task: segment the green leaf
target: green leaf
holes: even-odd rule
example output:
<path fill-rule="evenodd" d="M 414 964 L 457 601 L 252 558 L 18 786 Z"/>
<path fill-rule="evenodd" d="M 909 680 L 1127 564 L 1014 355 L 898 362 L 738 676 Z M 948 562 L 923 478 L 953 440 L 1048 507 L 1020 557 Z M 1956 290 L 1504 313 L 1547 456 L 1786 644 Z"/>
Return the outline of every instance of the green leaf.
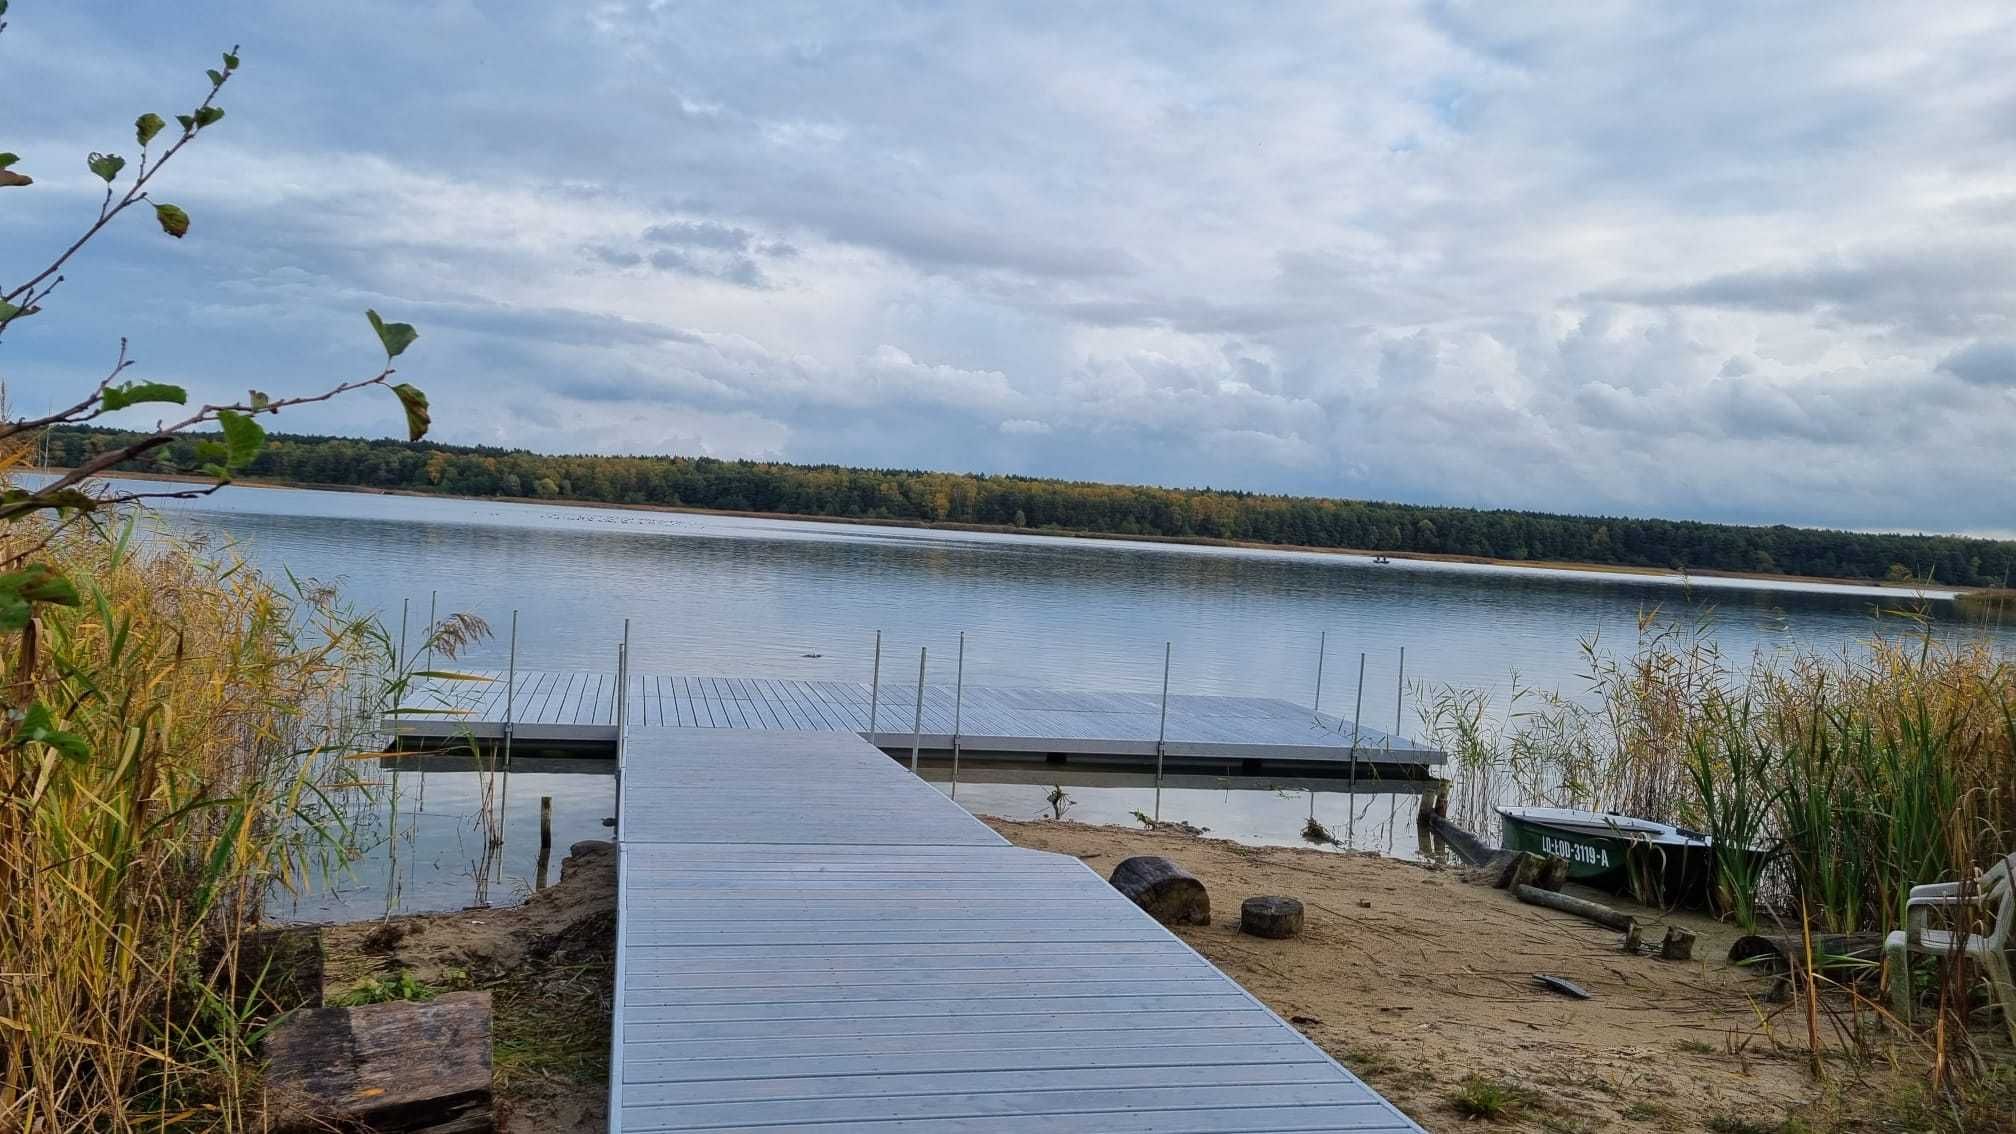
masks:
<path fill-rule="evenodd" d="M 125 159 L 117 155 L 93 152 L 89 155 L 87 163 L 90 171 L 109 184 L 114 180 L 125 164 Z"/>
<path fill-rule="evenodd" d="M 170 204 L 155 204 L 157 219 L 163 231 L 172 237 L 179 239 L 186 235 L 190 222 L 188 214 L 178 206 Z"/>
<path fill-rule="evenodd" d="M 79 735 L 61 730 L 57 726 L 53 714 L 46 704 L 38 700 L 31 704 L 23 715 L 21 723 L 10 744 L 16 746 L 31 742 L 48 745 L 73 762 L 88 758 L 91 751 L 89 742 Z"/>
<path fill-rule="evenodd" d="M 0 575 L 0 631 L 17 631 L 25 627 L 32 616 L 32 605 L 38 603 L 71 606 L 79 606 L 79 596 L 73 585 L 63 575 L 44 564 L 31 564 L 24 568 Z"/>
<path fill-rule="evenodd" d="M 142 382 L 130 383 L 107 389 L 103 395 L 102 406 L 108 412 L 119 410 L 132 405 L 147 403 L 163 403 L 186 404 L 186 391 L 181 387 L 164 383 Z"/>
<path fill-rule="evenodd" d="M 218 421 L 223 433 L 227 452 L 225 464 L 228 469 L 235 471 L 250 463 L 259 453 L 264 444 L 265 430 L 249 416 L 233 411 L 225 410 L 218 413 Z"/>
<path fill-rule="evenodd" d="M 376 332 L 387 354 L 388 359 L 398 357 L 418 336 L 417 330 L 411 325 L 404 323 L 385 323 L 374 310 L 367 309 L 367 318 Z"/>
<path fill-rule="evenodd" d="M 7 169 L 20 160 L 19 155 L 11 152 L 0 152 L 0 170 Z"/>
<path fill-rule="evenodd" d="M 24 309 L 14 304 L 0 300 L 0 322 L 10 321 L 15 318 L 33 314 L 37 309 Z"/>
<path fill-rule="evenodd" d="M 225 112 L 221 107 L 213 106 L 204 106 L 197 109 L 194 113 L 194 120 L 198 129 L 211 125 L 225 116 Z"/>
<path fill-rule="evenodd" d="M 150 112 L 138 117 L 135 122 L 136 137 L 138 144 L 144 147 L 165 128 L 166 122 L 157 114 Z"/>
<path fill-rule="evenodd" d="M 224 73 L 214 69 L 209 69 L 205 73 L 214 86 L 221 86 L 225 79 Z"/>
<path fill-rule="evenodd" d="M 235 71 L 239 65 L 239 57 L 235 52 L 226 52 L 222 54 L 222 60 L 227 71 Z"/>
<path fill-rule="evenodd" d="M 186 133 L 195 127 L 195 120 L 192 115 L 182 114 L 177 114 L 176 119 Z"/>
<path fill-rule="evenodd" d="M 431 420 L 428 399 L 422 391 L 410 384 L 403 383 L 392 386 L 392 390 L 402 403 L 409 430 L 409 440 L 417 441 L 423 438 L 431 425 Z"/>

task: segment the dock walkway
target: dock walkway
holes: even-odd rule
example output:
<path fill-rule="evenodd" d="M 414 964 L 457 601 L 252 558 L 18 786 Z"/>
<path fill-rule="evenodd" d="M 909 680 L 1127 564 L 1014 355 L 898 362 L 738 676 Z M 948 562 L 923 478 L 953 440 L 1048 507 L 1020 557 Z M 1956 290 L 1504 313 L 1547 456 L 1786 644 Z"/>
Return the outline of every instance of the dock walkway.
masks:
<path fill-rule="evenodd" d="M 856 733 L 888 749 L 950 750 L 956 741 L 964 754 L 1080 757 L 1116 764 L 1143 763 L 1161 754 L 1173 767 L 1249 762 L 1309 771 L 1358 763 L 1426 767 L 1442 763 L 1444 754 L 1413 741 L 1277 699 L 1242 696 L 1170 695 L 1165 730 L 1156 694 L 927 684 L 924 688 L 921 733 L 915 733 L 917 686 L 884 682 L 878 699 L 868 683 L 632 673 L 623 702 L 631 728 L 699 728 Z M 470 680 L 428 680 L 416 685 L 391 723 L 395 735 L 412 741 L 503 737 L 507 722 L 516 741 L 528 743 L 614 743 L 618 680 L 611 673 L 520 670 L 513 683 L 502 671 L 471 671 Z"/>
<path fill-rule="evenodd" d="M 824 1131 L 849 1134 L 1257 1134 L 1278 1131 L 1419 1132 L 1417 1126 L 1075 859 L 1017 848 L 853 732 L 672 726 L 653 723 L 632 723 L 619 742 L 619 907 L 610 1126 L 611 1132 Z"/>

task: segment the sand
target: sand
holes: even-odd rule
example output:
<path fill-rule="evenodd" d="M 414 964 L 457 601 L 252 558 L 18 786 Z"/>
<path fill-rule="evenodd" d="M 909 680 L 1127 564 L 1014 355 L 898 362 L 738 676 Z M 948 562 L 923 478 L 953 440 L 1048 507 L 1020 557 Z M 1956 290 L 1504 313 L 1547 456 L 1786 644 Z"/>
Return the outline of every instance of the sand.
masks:
<path fill-rule="evenodd" d="M 1738 932 L 1704 917 L 1660 914 L 1585 891 L 1639 915 L 1656 942 L 1668 920 L 1698 933 L 1696 960 L 1682 963 L 1620 953 L 1620 933 L 1519 903 L 1505 892 L 1463 881 L 1464 872 L 1363 854 L 1249 846 L 1187 836 L 1065 822 L 988 820 L 1017 845 L 1078 856 L 1103 875 L 1130 854 L 1164 854 L 1201 879 L 1212 895 L 1213 924 L 1175 930 L 1182 938 L 1432 1132 L 1476 1128 L 1451 1100 L 1471 1075 L 1515 1085 L 1535 1095 L 1523 1114 L 1497 1127 L 1551 1131 L 1726 1130 L 1735 1116 L 1768 1128 L 1821 1095 L 1806 1070 L 1803 1016 L 1764 1001 L 1769 982 L 1721 961 Z M 1239 901 L 1262 893 L 1296 897 L 1305 904 L 1306 926 L 1300 937 L 1276 942 L 1237 931 Z M 1541 972 L 1565 977 L 1595 995 L 1584 1002 L 1541 990 L 1532 979 Z"/>

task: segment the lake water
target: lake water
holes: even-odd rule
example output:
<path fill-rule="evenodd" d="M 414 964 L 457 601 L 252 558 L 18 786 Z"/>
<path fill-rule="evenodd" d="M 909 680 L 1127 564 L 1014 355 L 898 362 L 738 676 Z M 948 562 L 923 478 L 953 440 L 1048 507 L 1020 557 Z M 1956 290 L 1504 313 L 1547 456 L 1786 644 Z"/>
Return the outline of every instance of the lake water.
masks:
<path fill-rule="evenodd" d="M 170 524 L 235 542 L 254 564 L 340 584 L 354 602 L 380 611 L 396 635 L 404 602 L 415 641 L 429 611 L 478 613 L 498 631 L 457 664 L 503 667 L 514 609 L 521 669 L 611 669 L 625 618 L 630 619 L 633 670 L 867 681 L 875 632 L 882 631 L 888 676 L 913 673 L 919 647 L 929 647 L 933 681 L 948 681 L 962 630 L 968 683 L 1150 691 L 1160 688 L 1164 642 L 1173 645 L 1172 691 L 1315 700 L 1318 644 L 1328 635 L 1321 708 L 1350 717 L 1361 694 L 1365 724 L 1417 733 L 1412 683 L 1506 691 L 1512 681 L 1574 693 L 1583 688 L 1581 642 L 1591 637 L 1628 652 L 1644 611 L 1690 621 L 1708 618 L 1721 648 L 1738 657 L 1802 647 L 1838 648 L 1903 625 L 1884 612 L 1913 601 L 1900 591 L 1564 572 L 1307 554 L 329 492 L 245 488 L 161 507 Z M 539 796 L 556 797 L 556 858 L 574 838 L 601 837 L 611 805 L 604 776 L 515 774 L 502 856 L 486 864 L 477 830 L 482 798 L 470 773 L 433 772 L 420 799 L 416 772 L 401 775 L 404 814 L 382 826 L 400 832 L 360 864 L 355 884 L 302 905 L 304 916 L 335 916 L 387 898 L 408 909 L 466 904 L 482 875 L 496 901 L 531 883 Z M 1359 845 L 1412 855 L 1411 796 L 1364 795 L 1352 801 L 1287 788 L 1216 783 L 1165 792 L 1161 812 L 1251 842 L 1297 842 L 1313 802 L 1319 821 Z M 1049 783 L 962 783 L 959 801 L 982 812 L 1024 818 L 1050 813 Z M 1066 785 L 1074 818 L 1125 822 L 1153 785 L 1109 782 Z M 1935 620 L 1952 607 L 1928 595 Z"/>

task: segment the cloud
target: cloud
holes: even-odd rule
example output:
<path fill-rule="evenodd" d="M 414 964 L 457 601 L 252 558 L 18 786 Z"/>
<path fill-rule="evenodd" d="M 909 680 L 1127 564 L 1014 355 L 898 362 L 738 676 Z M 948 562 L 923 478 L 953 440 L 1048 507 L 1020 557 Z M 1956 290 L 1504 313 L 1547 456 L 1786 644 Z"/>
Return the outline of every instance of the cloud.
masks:
<path fill-rule="evenodd" d="M 441 438 L 566 450 L 680 451 L 1323 493 L 1483 505 L 1933 529 L 2007 530 L 2016 380 L 2016 67 L 2016 13 L 1990 3 L 1938 5 L 1903 21 L 1879 5 L 1807 2 L 1694 16 L 1643 0 L 1551 10 L 1401 1 L 1372 12 L 1116 5 L 841 9 L 815 3 L 727 8 L 615 0 L 522 13 L 362 0 L 352 6 L 263 8 L 223 122 L 174 160 L 155 190 L 195 217 L 187 240 L 116 224 L 71 265 L 47 313 L 9 328 L 0 370 L 16 405 L 39 406 L 95 380 L 123 335 L 152 376 L 216 396 L 358 376 L 374 363 L 363 307 L 421 326 L 400 370 L 430 392 Z M 127 136 L 135 105 L 169 105 L 186 93 L 187 65 L 239 36 L 228 13 L 141 27 L 88 5 L 44 6 L 10 19 L 0 58 L 17 87 L 45 92 L 31 127 L 8 140 L 38 184 L 9 198 L 0 233 L 17 267 L 94 218 L 98 192 L 79 159 Z M 395 431 L 397 408 L 380 399 L 330 402 L 291 427 L 376 434 Z M 566 76 L 564 99 L 525 75 Z"/>

